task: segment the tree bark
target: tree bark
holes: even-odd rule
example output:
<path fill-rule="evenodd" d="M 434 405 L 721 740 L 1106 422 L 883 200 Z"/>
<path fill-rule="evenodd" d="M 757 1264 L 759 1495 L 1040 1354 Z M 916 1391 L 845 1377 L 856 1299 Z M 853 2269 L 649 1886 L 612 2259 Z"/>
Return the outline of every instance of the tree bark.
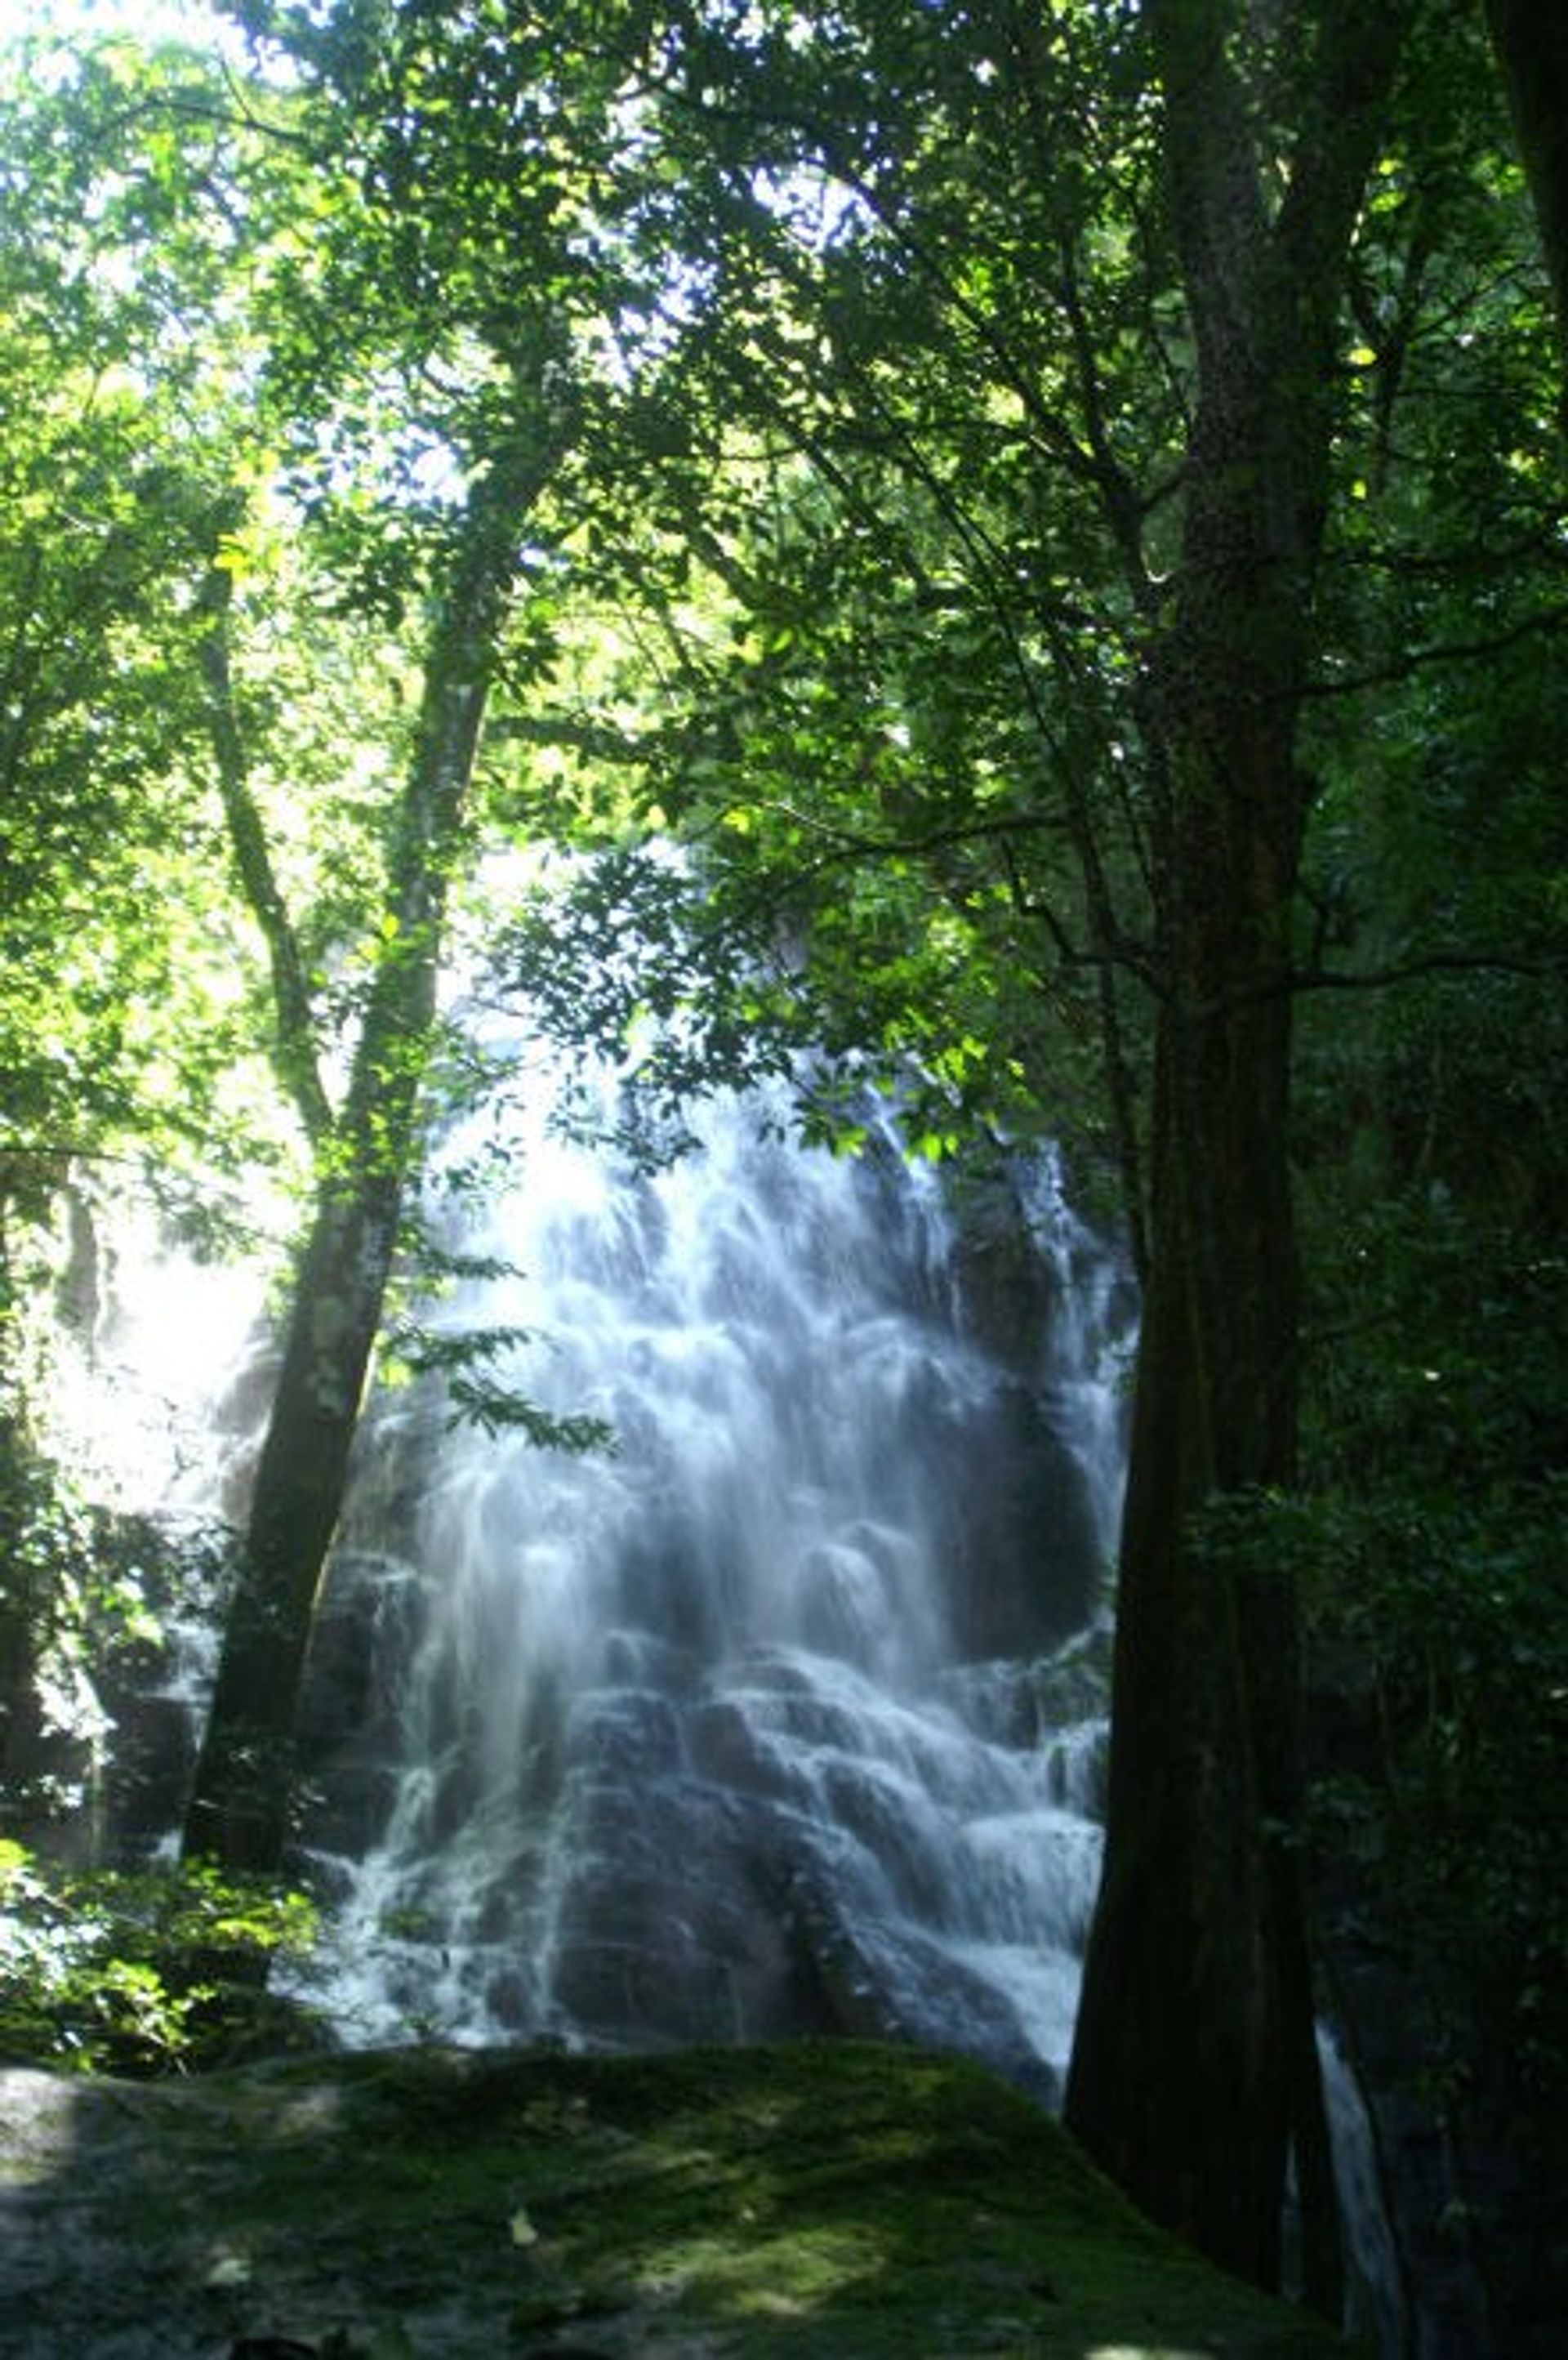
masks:
<path fill-rule="evenodd" d="M 419 732 L 395 821 L 381 949 L 342 1112 L 321 1149 L 315 1209 L 291 1298 L 281 1370 L 265 1437 L 209 1715 L 185 1824 L 183 1851 L 240 1872 L 267 1874 L 278 1868 L 290 1829 L 296 1715 L 321 1582 L 340 1515 L 363 1393 L 397 1240 L 403 1191 L 419 1150 L 420 1089 L 432 1032 L 447 889 L 459 846 L 489 680 L 513 586 L 520 524 L 554 464 L 550 455 L 499 464 L 474 481 L 442 605 L 431 628 Z"/>
<path fill-rule="evenodd" d="M 1560 348 L 1568 369 L 1568 12 L 1559 0 L 1486 0 L 1486 14 L 1532 195 L 1554 301 Z M 1564 389 L 1564 411 L 1568 415 L 1568 389 Z"/>
<path fill-rule="evenodd" d="M 1156 890 L 1160 980 L 1149 1169 L 1149 1261 L 1120 1565 L 1105 1874 L 1088 1954 L 1067 2103 L 1068 2124 L 1144 2208 L 1225 2266 L 1264 2285 L 1279 2284 L 1287 2173 L 1293 2154 L 1306 2202 L 1311 2292 L 1332 2304 L 1336 2264 L 1297 1827 L 1301 1756 L 1294 1601 L 1287 1572 L 1225 1545 L 1224 1504 L 1291 1483 L 1296 1459 L 1297 1270 L 1289 1153 L 1291 918 L 1307 804 L 1293 752 L 1328 485 L 1334 344 L 1355 221 L 1394 66 L 1400 13 L 1333 0 L 1311 11 L 1310 82 L 1299 93 L 1287 193 L 1271 207 L 1258 145 L 1260 111 L 1238 65 L 1249 37 L 1230 0 L 1149 0 L 1148 17 L 1162 93 L 1170 202 L 1199 362 L 1183 537 L 1168 636 L 1151 659 L 1149 753 L 1160 820 Z"/>
<path fill-rule="evenodd" d="M 201 594 L 199 609 L 205 619 L 196 653 L 206 697 L 208 725 L 231 852 L 239 886 L 267 947 L 271 975 L 275 1026 L 272 1054 L 275 1072 L 292 1099 L 308 1140 L 319 1150 L 332 1130 L 332 1111 L 321 1075 L 309 983 L 299 945 L 273 866 L 261 815 L 253 795 L 229 658 L 228 626 L 234 586 L 232 572 L 222 563 L 219 546 Z M 238 500 L 226 503 L 219 523 L 234 530 L 242 514 Z"/>

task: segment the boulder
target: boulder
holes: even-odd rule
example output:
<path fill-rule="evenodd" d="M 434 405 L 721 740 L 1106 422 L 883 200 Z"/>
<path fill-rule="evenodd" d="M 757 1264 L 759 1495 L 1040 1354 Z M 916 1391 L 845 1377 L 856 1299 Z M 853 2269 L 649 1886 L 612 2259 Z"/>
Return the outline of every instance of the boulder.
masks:
<path fill-rule="evenodd" d="M 1103 2182 L 1040 2108 L 975 2069 L 914 2051 L 856 2042 L 623 2058 L 416 2049 L 272 2066 L 177 2083 L 131 2085 L 12 2071 L 0 2078 L 0 2334 L 12 2360 L 495 2360 L 495 2355 L 797 2355 L 797 2360 L 914 2355 L 1180 2353 L 1195 2360 L 1324 2360 L 1338 2342 L 1312 2320 L 1224 2278 L 1149 2227 Z"/>

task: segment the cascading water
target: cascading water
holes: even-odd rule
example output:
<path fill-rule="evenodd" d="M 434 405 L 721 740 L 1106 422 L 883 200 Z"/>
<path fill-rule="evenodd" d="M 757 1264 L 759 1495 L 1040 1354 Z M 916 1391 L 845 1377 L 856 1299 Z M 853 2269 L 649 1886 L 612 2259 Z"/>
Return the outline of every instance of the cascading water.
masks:
<path fill-rule="evenodd" d="M 557 2038 L 584 2045 L 759 2038 L 826 2028 L 905 2033 L 979 2056 L 1046 2092 L 1065 2060 L 1099 1844 L 1091 1815 L 1103 1723 L 1081 1661 L 1099 1603 L 1120 1474 L 1116 1377 L 1127 1306 L 1112 1260 L 1071 1216 L 1049 1164 L 952 1214 L 931 1171 L 907 1163 L 886 1138 L 857 1160 L 786 1145 L 746 1099 L 711 1110 L 702 1149 L 656 1177 L 617 1176 L 587 1151 L 536 1137 L 475 1251 L 510 1265 L 445 1307 L 452 1326 L 536 1330 L 505 1364 L 506 1381 L 556 1415 L 602 1416 L 615 1432 L 614 1454 L 542 1451 L 509 1432 L 447 1431 L 438 1404 L 392 1393 L 374 1414 L 316 1653 L 306 1847 L 334 1907 L 308 1988 L 351 2039 Z"/>
<path fill-rule="evenodd" d="M 856 1161 L 787 1145 L 773 1110 L 739 1099 L 711 1109 L 702 1152 L 651 1179 L 539 1133 L 495 1142 L 517 1178 L 463 1248 L 516 1273 L 464 1286 L 443 1309 L 451 1329 L 533 1328 L 500 1374 L 541 1407 L 613 1426 L 616 1450 L 576 1459 L 449 1421 L 439 1394 L 386 1391 L 374 1403 L 312 1656 L 305 1732 L 310 1784 L 301 1842 L 327 1909 L 324 1941 L 295 1980 L 348 2041 L 531 2038 L 624 2047 L 844 2030 L 909 2036 L 977 2057 L 1050 2100 L 1065 2067 L 1098 1857 L 1105 1644 L 1103 1585 L 1113 1550 L 1123 1454 L 1121 1377 L 1133 1336 L 1130 1292 L 1116 1261 L 1072 1213 L 1049 1155 L 949 1192 L 884 1134 Z M 60 1408 L 110 1502 L 169 1516 L 242 1512 L 245 1458 L 271 1361 L 241 1346 L 258 1277 L 193 1265 L 126 1230 Z M 212 1621 L 189 1612 L 169 1632 L 166 1677 L 118 1733 L 120 1843 L 147 1842 L 179 1782 L 178 1758 L 212 1666 Z M 1406 2313 L 1358 2087 L 1324 2036 L 1342 2192 L 1364 2300 L 1388 2353 L 1406 2348 Z M 169 1754 L 143 1797 L 134 1765 Z"/>

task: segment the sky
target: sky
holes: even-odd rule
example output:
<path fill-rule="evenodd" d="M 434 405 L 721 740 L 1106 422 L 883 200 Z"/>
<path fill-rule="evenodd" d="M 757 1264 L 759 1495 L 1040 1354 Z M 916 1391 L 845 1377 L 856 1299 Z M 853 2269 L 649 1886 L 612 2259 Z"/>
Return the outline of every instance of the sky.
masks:
<path fill-rule="evenodd" d="M 90 37 L 129 31 L 152 39 L 188 39 L 199 34 L 207 11 L 202 0 L 0 0 L 0 42 L 8 43 L 24 36 L 53 30 L 70 36 Z"/>

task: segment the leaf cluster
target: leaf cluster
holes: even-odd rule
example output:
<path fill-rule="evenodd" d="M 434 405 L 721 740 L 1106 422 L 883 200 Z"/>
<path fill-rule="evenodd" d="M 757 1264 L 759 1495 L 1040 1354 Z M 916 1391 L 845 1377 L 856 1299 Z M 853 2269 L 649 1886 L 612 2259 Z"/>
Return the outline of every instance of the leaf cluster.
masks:
<path fill-rule="evenodd" d="M 1437 2012 L 1439 2039 L 1542 2130 L 1567 2095 L 1568 1849 L 1560 1815 L 1541 1808 L 1568 1775 L 1568 1598 L 1559 1542 L 1568 1495 L 1568 1264 L 1561 1249 L 1442 1192 L 1342 1219 L 1349 1260 L 1336 1306 L 1343 1323 L 1315 1355 L 1308 1393 L 1313 1487 L 1268 1544 L 1284 1546 L 1301 1575 L 1326 1725 L 1341 1732 L 1323 1761 L 1320 1836 L 1336 1902 L 1374 1920 L 1376 1934 L 1416 1963 Z"/>
<path fill-rule="evenodd" d="M 201 1864 L 131 1872 L 71 1872 L 50 1867 L 16 1842 L 0 1838 L 0 2056 L 12 2062 L 136 2076 L 187 2072 L 238 2055 L 264 2015 L 258 1991 L 225 1981 L 240 1958 L 255 1962 L 301 1952 L 313 1938 L 315 1911 L 303 1896 L 267 1885 L 223 1878 Z M 267 2042 L 276 2047 L 283 2027 L 275 2012 L 267 2025 Z"/>
<path fill-rule="evenodd" d="M 535 1331 L 514 1323 L 441 1332 L 427 1326 L 406 1325 L 390 1337 L 380 1373 L 384 1383 L 430 1377 L 440 1380 L 449 1404 L 448 1427 L 474 1424 L 493 1439 L 502 1433 L 519 1433 L 531 1447 L 578 1455 L 615 1449 L 615 1430 L 602 1419 L 584 1414 L 559 1414 L 546 1409 L 494 1374 L 494 1364 L 537 1339 Z"/>

